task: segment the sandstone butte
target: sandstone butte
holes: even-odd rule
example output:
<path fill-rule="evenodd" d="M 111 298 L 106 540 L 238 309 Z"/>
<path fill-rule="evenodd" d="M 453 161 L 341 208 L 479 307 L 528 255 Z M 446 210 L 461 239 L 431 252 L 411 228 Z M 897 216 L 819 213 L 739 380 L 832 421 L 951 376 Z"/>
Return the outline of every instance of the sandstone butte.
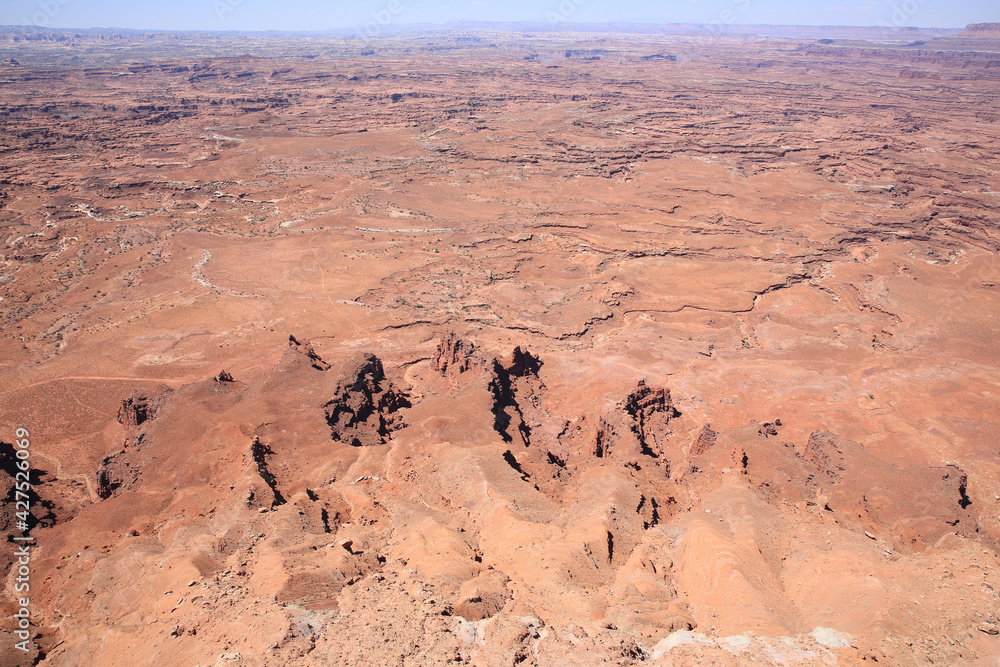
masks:
<path fill-rule="evenodd" d="M 773 29 L 757 35 L 671 30 L 623 33 L 481 25 L 371 39 L 21 30 L 0 31 L 0 293 L 0 483 L 2 664 L 69 666 L 478 665 L 995 665 L 1000 652 L 1000 410 L 1000 32 L 994 24 L 961 31 Z M 15 435 L 30 430 L 32 475 L 31 654 L 14 650 Z"/>

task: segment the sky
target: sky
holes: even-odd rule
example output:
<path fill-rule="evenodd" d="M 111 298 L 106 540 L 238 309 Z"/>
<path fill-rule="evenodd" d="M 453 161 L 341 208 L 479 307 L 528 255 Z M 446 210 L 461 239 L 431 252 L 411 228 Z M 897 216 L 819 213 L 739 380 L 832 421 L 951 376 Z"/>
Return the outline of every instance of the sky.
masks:
<path fill-rule="evenodd" d="M 994 0 L 276 0 L 81 0 L 0 0 L 0 25 L 33 25 L 52 28 L 117 27 L 156 30 L 318 30 L 367 28 L 369 33 L 384 25 L 459 21 L 604 22 L 814 25 L 903 26 L 958 28 L 974 22 L 1000 22 L 1000 2 Z"/>

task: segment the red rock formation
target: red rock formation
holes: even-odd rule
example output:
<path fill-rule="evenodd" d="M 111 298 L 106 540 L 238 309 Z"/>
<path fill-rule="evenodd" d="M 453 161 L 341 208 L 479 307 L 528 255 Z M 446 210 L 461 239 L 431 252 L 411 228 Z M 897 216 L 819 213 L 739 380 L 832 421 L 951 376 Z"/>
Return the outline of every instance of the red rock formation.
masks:
<path fill-rule="evenodd" d="M 451 378 L 454 383 L 457 377 L 469 370 L 477 363 L 475 346 L 470 342 L 461 338 L 456 332 L 452 331 L 444 335 L 439 341 L 432 360 L 433 367 L 440 373 Z"/>
<path fill-rule="evenodd" d="M 310 362 L 313 368 L 320 370 L 327 370 L 331 367 L 328 363 L 321 359 L 309 341 L 298 341 L 293 335 L 289 335 L 288 345 L 289 349 L 306 357 Z"/>
<path fill-rule="evenodd" d="M 346 442 L 354 446 L 369 446 L 388 443 L 391 432 L 404 426 L 401 410 L 410 405 L 404 393 L 385 379 L 381 361 L 374 354 L 359 354 L 344 362 L 340 370 L 341 381 L 335 390 L 333 398 L 324 405 L 327 422 L 330 426 L 332 438 L 336 441 Z"/>
<path fill-rule="evenodd" d="M 134 429 L 156 416 L 158 410 L 166 398 L 164 394 L 153 395 L 147 390 L 136 390 L 129 397 L 122 399 L 121 405 L 118 411 L 118 422 L 128 429 Z"/>
<path fill-rule="evenodd" d="M 503 367 L 510 376 L 515 377 L 519 377 L 532 376 L 537 378 L 541 365 L 540 359 L 526 350 L 522 350 L 521 346 L 516 346 L 509 357 L 503 361 Z"/>
<path fill-rule="evenodd" d="M 651 460 L 658 466 L 663 466 L 669 475 L 670 463 L 664 455 L 666 442 L 673 434 L 668 423 L 680 414 L 672 403 L 669 388 L 648 386 L 641 379 L 634 390 L 601 418 L 596 431 L 593 452 L 599 458 L 607 457 L 613 453 L 637 465 L 635 457 L 641 456 Z"/>
<path fill-rule="evenodd" d="M 646 386 L 644 381 L 640 380 L 636 388 L 625 400 L 623 405 L 624 409 L 633 419 L 633 428 L 643 452 L 648 455 L 655 455 L 662 450 L 664 441 L 669 435 L 668 422 L 679 415 L 671 400 L 670 392 L 667 388 Z"/>
<path fill-rule="evenodd" d="M 689 455 L 693 457 L 706 453 L 710 447 L 715 444 L 718 434 L 714 431 L 707 424 L 702 427 L 697 438 L 690 449 Z"/>

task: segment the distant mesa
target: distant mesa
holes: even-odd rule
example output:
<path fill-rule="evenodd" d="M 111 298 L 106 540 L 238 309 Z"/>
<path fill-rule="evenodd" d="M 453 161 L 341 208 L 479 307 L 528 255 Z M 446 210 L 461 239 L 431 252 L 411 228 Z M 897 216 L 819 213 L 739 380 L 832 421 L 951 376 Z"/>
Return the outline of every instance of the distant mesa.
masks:
<path fill-rule="evenodd" d="M 565 58 L 600 59 L 602 55 L 609 53 L 609 51 L 605 49 L 567 49 L 565 52 Z"/>
<path fill-rule="evenodd" d="M 957 35 L 958 37 L 993 38 L 1000 39 L 1000 23 L 977 23 L 967 25 L 966 29 Z"/>

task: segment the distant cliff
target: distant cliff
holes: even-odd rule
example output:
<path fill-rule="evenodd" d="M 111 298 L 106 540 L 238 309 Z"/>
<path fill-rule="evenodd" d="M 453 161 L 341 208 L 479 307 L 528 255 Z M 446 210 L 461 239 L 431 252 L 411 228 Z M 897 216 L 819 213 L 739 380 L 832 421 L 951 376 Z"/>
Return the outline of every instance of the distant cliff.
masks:
<path fill-rule="evenodd" d="M 976 24 L 969 24 L 963 32 L 959 33 L 958 37 L 987 38 L 993 38 L 1000 39 L 1000 23 L 978 23 Z"/>

